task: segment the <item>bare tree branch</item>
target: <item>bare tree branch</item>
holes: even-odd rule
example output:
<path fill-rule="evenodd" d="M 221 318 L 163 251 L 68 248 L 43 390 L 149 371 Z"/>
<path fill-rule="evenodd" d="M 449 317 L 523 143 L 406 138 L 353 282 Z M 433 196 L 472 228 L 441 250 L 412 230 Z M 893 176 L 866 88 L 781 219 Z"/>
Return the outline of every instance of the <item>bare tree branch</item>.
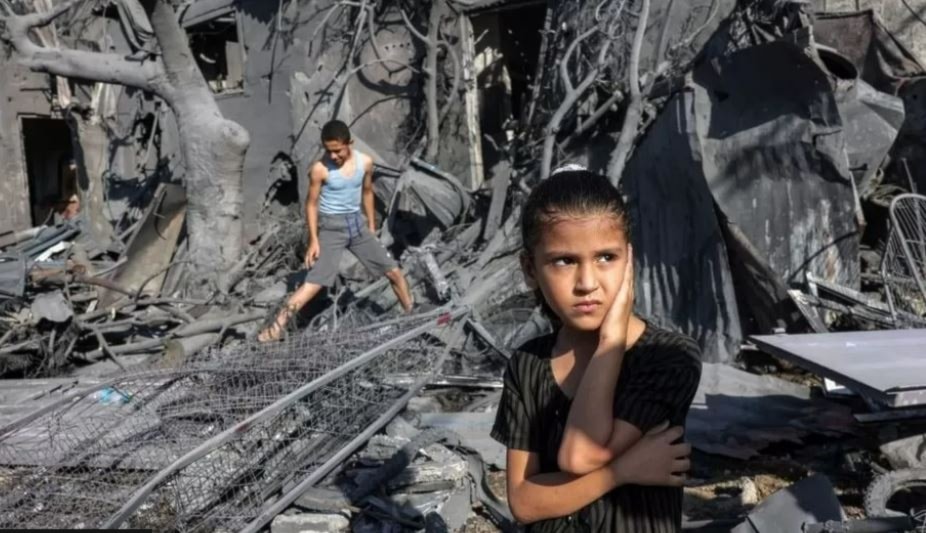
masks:
<path fill-rule="evenodd" d="M 599 31 L 597 27 L 578 36 L 570 45 L 561 63 L 560 75 L 567 89 L 565 97 L 551 118 L 546 128 L 541 166 L 541 180 L 549 177 L 552 170 L 554 151 L 557 145 L 556 140 L 562 121 L 588 89 L 596 82 L 599 74 L 605 68 L 609 51 L 614 41 L 614 37 L 618 24 L 614 23 L 609 30 L 599 52 L 596 64 L 587 74 L 579 86 L 570 90 L 572 86 L 567 70 L 562 67 L 569 62 L 571 55 L 580 43 L 588 38 L 592 33 Z"/>
<path fill-rule="evenodd" d="M 367 4 L 368 0 L 362 0 L 361 4 L 359 7 L 359 14 L 357 20 L 355 32 L 352 39 L 350 51 L 347 57 L 346 65 L 348 66 L 353 64 L 357 48 L 360 38 L 361 31 L 367 18 Z"/>
<path fill-rule="evenodd" d="M 542 59 L 537 62 L 537 67 L 535 71 L 531 93 L 530 104 L 525 117 L 524 124 L 525 128 L 529 128 L 532 124 L 540 94 L 541 88 L 541 82 L 543 78 L 544 60 L 547 54 L 552 34 L 551 28 L 552 28 L 554 0 L 548 0 L 546 8 L 546 12 L 539 54 L 538 57 Z"/>
<path fill-rule="evenodd" d="M 427 42 L 427 54 L 425 63 L 427 108 L 428 130 L 428 139 L 425 152 L 425 159 L 434 164 L 439 153 L 439 140 L 440 119 L 438 107 L 438 86 L 437 63 L 438 49 L 437 40 L 439 35 L 442 16 L 443 0 L 433 0 L 430 13 Z"/>
<path fill-rule="evenodd" d="M 439 120 L 439 124 L 445 120 L 450 110 L 452 105 L 460 91 L 462 62 L 457 51 L 449 42 L 441 41 L 438 43 L 445 48 L 450 56 L 454 67 L 453 81 L 451 90 L 444 105 L 441 110 Z"/>
<path fill-rule="evenodd" d="M 461 74 L 462 64 L 458 53 L 450 43 L 439 38 L 444 0 L 434 0 L 431 11 L 429 23 L 429 33 L 427 37 L 414 27 L 404 10 L 400 10 L 403 21 L 411 34 L 426 45 L 427 51 L 424 73 L 427 78 L 426 90 L 428 115 L 428 141 L 425 154 L 425 159 L 431 162 L 435 161 L 439 151 L 439 135 L 440 125 L 449 113 L 454 100 L 459 92 L 461 81 Z M 437 53 L 441 47 L 445 48 L 450 56 L 454 66 L 454 79 L 450 95 L 438 112 L 438 82 Z"/>
<path fill-rule="evenodd" d="M 598 27 L 594 27 L 580 35 L 569 45 L 559 66 L 559 73 L 561 81 L 565 88 L 567 94 L 571 94 L 576 91 L 568 71 L 570 60 L 573 54 L 579 45 L 598 31 Z"/>
<path fill-rule="evenodd" d="M 87 79 L 93 81 L 125 85 L 166 96 L 170 92 L 161 63 L 152 59 L 139 62 L 128 61 L 122 55 L 77 50 L 45 47 L 37 45 L 30 39 L 29 34 L 32 30 L 49 24 L 66 12 L 81 0 L 76 0 L 57 6 L 53 11 L 23 15 L 14 15 L 10 9 L 4 19 L 7 29 L 0 38 L 13 46 L 22 64 L 35 71 L 66 77 Z"/>
<path fill-rule="evenodd" d="M 629 70 L 629 92 L 630 99 L 621 132 L 619 136 L 618 143 L 612 155 L 608 171 L 609 178 L 615 185 L 619 184 L 635 139 L 642 114 L 643 100 L 641 91 L 639 69 L 640 57 L 650 12 L 651 0 L 643 0 L 631 51 Z"/>
<path fill-rule="evenodd" d="M 711 8 L 708 16 L 704 23 L 687 37 L 672 46 L 670 50 L 673 51 L 686 46 L 690 46 L 691 44 L 704 30 L 708 28 L 719 11 L 720 4 L 719 0 L 712 0 Z"/>
<path fill-rule="evenodd" d="M 570 137 L 559 145 L 561 149 L 565 147 L 587 132 L 596 125 L 601 118 L 610 110 L 610 108 L 623 100 L 624 96 L 623 92 L 619 90 L 615 90 L 611 97 L 607 100 L 587 119 L 581 122 L 574 132 L 570 136 Z"/>
<path fill-rule="evenodd" d="M 675 5 L 675 0 L 669 0 L 663 19 L 663 23 L 658 43 L 656 57 L 657 62 L 664 60 L 666 55 L 668 42 L 669 28 L 672 16 L 673 9 Z"/>

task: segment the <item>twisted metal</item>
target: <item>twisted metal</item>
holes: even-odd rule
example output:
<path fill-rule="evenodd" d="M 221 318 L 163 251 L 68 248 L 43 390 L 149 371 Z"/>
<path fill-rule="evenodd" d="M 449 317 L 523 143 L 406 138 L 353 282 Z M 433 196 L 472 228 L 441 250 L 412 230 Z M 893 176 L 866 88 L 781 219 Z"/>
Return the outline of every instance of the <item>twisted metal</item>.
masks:
<path fill-rule="evenodd" d="M 894 321 L 896 327 L 913 327 L 917 321 L 908 319 L 912 317 L 920 318 L 926 316 L 926 196 L 914 194 L 902 194 L 893 199 L 890 209 L 891 228 L 881 268 L 886 295 Z"/>
<path fill-rule="evenodd" d="M 332 459 L 434 372 L 443 346 L 435 332 L 465 314 L 465 310 L 392 320 L 362 328 L 341 328 L 270 345 L 248 344 L 229 350 L 207 352 L 179 369 L 150 371 L 117 379 L 92 390 L 75 393 L 0 430 L 0 527 L 60 528 L 89 527 L 132 527 L 166 531 L 238 531 L 259 517 L 264 509 Z M 390 377 L 411 374 L 421 378 L 413 385 Z"/>

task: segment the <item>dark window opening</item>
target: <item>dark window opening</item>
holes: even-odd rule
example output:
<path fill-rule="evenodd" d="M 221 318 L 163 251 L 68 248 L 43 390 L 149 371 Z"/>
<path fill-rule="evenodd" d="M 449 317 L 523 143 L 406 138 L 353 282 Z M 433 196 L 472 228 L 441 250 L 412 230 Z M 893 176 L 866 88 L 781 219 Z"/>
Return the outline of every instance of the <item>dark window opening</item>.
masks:
<path fill-rule="evenodd" d="M 31 213 L 33 225 L 38 225 L 48 222 L 54 222 L 56 213 L 60 217 L 68 218 L 68 213 L 79 209 L 79 203 L 75 205 L 78 188 L 76 168 L 73 163 L 73 150 L 70 130 L 64 120 L 44 118 L 22 118 L 22 133 L 26 166 L 29 183 Z"/>
<path fill-rule="evenodd" d="M 244 85 L 243 54 L 235 13 L 231 13 L 211 20 L 194 25 L 186 28 L 192 53 L 205 79 L 216 94 L 243 90 Z"/>
<path fill-rule="evenodd" d="M 479 92 L 480 116 L 480 126 L 483 134 L 493 139 L 496 143 L 483 143 L 484 161 L 486 168 L 491 168 L 499 158 L 494 145 L 504 146 L 508 142 L 507 131 L 513 128 L 513 121 L 522 119 L 531 97 L 531 89 L 536 71 L 547 7 L 543 4 L 533 4 L 522 7 L 482 13 L 471 18 L 475 40 L 475 59 Z"/>

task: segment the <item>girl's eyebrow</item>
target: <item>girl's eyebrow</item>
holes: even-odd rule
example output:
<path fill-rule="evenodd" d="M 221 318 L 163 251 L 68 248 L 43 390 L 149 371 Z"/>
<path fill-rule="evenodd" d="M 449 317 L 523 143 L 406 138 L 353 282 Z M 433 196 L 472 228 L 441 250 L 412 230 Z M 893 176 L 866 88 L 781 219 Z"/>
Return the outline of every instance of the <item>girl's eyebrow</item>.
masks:
<path fill-rule="evenodd" d="M 555 249 L 553 250 L 544 251 L 544 256 L 549 257 L 573 257 L 581 254 L 573 250 L 560 249 L 560 250 Z M 610 254 L 615 255 L 619 255 L 624 252 L 620 246 L 616 246 L 610 247 L 603 248 L 593 251 L 594 255 Z"/>
<path fill-rule="evenodd" d="M 544 256 L 549 257 L 571 257 L 577 255 L 576 252 L 568 250 L 549 250 L 544 252 Z"/>

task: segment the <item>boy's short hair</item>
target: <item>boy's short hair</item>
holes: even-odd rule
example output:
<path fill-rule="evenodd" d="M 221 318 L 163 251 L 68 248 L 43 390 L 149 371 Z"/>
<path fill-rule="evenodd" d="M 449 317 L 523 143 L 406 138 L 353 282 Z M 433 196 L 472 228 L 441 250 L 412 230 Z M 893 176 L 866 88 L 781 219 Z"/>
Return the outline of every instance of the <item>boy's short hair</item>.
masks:
<path fill-rule="evenodd" d="M 322 142 L 339 141 L 346 143 L 350 142 L 352 140 L 350 130 L 347 124 L 339 120 L 332 120 L 324 125 L 322 129 L 321 136 Z"/>

